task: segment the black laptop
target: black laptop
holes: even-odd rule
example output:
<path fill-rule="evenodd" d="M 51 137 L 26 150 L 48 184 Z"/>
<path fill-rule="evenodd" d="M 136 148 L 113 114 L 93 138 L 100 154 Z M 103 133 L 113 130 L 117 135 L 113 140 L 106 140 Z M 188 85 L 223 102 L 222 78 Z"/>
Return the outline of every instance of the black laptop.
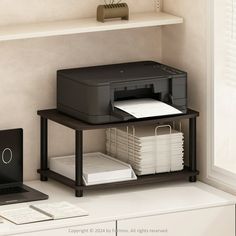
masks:
<path fill-rule="evenodd" d="M 15 129 L 13 130 L 6 130 L 0 131 L 0 205 L 4 205 L 9 204 L 25 202 L 48 199 L 48 196 L 23 184 L 23 129 Z"/>

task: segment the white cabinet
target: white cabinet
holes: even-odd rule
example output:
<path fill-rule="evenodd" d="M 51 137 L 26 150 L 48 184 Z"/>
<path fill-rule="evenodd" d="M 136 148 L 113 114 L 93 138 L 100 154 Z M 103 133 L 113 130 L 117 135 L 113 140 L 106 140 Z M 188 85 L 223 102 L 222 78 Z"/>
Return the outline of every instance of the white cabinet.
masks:
<path fill-rule="evenodd" d="M 231 205 L 232 206 L 219 207 L 190 211 L 174 213 L 162 215 L 130 219 L 128 220 L 118 221 L 118 236 L 136 236 L 140 235 L 145 236 L 156 236 L 160 235 L 173 236 L 220 236 L 224 235 L 231 236 L 235 236 L 235 206 Z"/>
<path fill-rule="evenodd" d="M 107 223 L 103 223 L 88 225 L 78 226 L 74 227 L 62 228 L 54 230 L 42 231 L 37 232 L 20 234 L 14 235 L 15 236 L 51 236 L 67 236 L 76 235 L 81 236 L 79 235 L 88 236 L 116 236 L 116 223 L 114 222 L 105 222 Z"/>
<path fill-rule="evenodd" d="M 98 191 L 78 201 L 78 206 L 89 212 L 88 216 L 84 217 L 50 221 L 38 223 L 22 225 L 15 225 L 5 220 L 0 226 L 0 236 L 71 236 L 75 235 L 90 236 L 172 236 L 235 236 L 235 206 L 236 202 L 235 197 L 200 182 L 194 183 L 179 182 L 156 187 L 150 186 L 122 190 L 102 191 Z M 64 188 L 52 181 L 42 183 L 38 181 L 36 183 L 29 185 L 50 195 L 50 202 L 57 202 L 62 201 L 75 202 L 74 197 L 68 189 Z M 1 211 L 17 207 L 13 205 L 9 206 L 0 206 Z M 116 227 L 118 231 L 116 235 Z M 69 226 L 74 224 L 74 227 Z"/>
<path fill-rule="evenodd" d="M 196 210 L 179 212 L 166 214 L 121 220 L 117 221 L 117 227 L 115 221 L 103 223 L 79 226 L 63 228 L 52 230 L 47 230 L 30 233 L 18 234 L 13 236 L 43 236 L 47 235 L 66 236 L 74 235 L 93 236 L 139 236 L 137 235 L 146 236 L 156 236 L 160 235 L 173 236 L 220 236 L 224 235 L 231 236 L 235 236 L 235 205 L 228 205 L 230 206 L 215 207 Z M 116 226 L 117 228 L 117 235 L 116 232 Z"/>

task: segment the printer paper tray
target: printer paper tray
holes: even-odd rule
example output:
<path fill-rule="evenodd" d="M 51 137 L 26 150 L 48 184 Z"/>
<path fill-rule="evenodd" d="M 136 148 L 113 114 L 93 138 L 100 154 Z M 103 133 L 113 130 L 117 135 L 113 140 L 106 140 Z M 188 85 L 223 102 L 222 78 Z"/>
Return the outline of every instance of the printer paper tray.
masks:
<path fill-rule="evenodd" d="M 125 121 L 136 119 L 135 117 L 130 114 L 123 111 L 117 108 L 113 108 L 111 115 L 114 116 L 120 120 Z"/>

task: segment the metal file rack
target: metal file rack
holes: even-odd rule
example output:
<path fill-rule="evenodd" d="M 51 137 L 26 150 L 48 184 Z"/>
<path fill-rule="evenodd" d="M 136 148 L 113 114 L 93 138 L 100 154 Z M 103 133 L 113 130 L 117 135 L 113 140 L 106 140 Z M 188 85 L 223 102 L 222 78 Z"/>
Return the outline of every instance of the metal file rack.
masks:
<path fill-rule="evenodd" d="M 89 124 L 66 115 L 55 109 L 43 110 L 37 112 L 41 119 L 41 165 L 38 171 L 40 175 L 41 181 L 46 181 L 50 178 L 60 182 L 74 189 L 76 197 L 83 197 L 83 190 L 96 189 L 102 189 L 114 187 L 130 186 L 137 185 L 155 183 L 178 180 L 183 179 L 187 179 L 191 182 L 196 182 L 199 172 L 196 168 L 197 163 L 196 152 L 196 122 L 199 112 L 189 109 L 186 114 L 175 115 L 153 118 L 129 121 L 129 122 L 112 123 L 97 125 Z M 122 182 L 102 184 L 89 186 L 84 186 L 82 177 L 83 173 L 83 130 L 91 130 L 111 128 L 116 128 L 124 126 L 139 126 L 151 124 L 162 124 L 175 121 L 179 121 L 181 120 L 189 120 L 189 166 L 186 166 L 184 170 L 180 171 L 149 175 L 145 176 L 141 176 L 136 180 Z M 75 130 L 75 174 L 76 172 L 75 181 L 68 178 L 58 173 L 51 171 L 48 167 L 48 121 L 52 121 L 72 129 Z"/>

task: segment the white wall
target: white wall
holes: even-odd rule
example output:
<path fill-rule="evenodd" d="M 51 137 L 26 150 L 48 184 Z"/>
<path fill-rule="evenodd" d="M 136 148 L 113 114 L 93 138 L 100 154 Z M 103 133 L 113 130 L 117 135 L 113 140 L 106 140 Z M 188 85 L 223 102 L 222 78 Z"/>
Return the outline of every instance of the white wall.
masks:
<path fill-rule="evenodd" d="M 207 0 L 164 0 L 164 11 L 184 17 L 184 24 L 178 25 L 174 27 L 168 26 L 163 28 L 162 33 L 162 56 L 163 62 L 184 70 L 188 72 L 188 91 L 189 107 L 200 111 L 200 117 L 198 120 L 197 136 L 198 168 L 201 172 L 202 179 L 205 179 L 207 166 L 207 153 L 206 138 L 207 126 L 206 122 L 207 106 L 207 47 Z"/>
<path fill-rule="evenodd" d="M 132 61 L 150 59 L 159 60 L 161 57 L 161 37 L 159 28 L 144 28 L 146 29 L 129 30 L 109 32 L 93 33 L 70 36 L 66 36 L 4 42 L 0 42 L 0 78 L 1 82 L 0 91 L 0 129 L 5 129 L 19 127 L 23 127 L 25 132 L 24 147 L 24 180 L 31 180 L 37 178 L 36 170 L 39 166 L 39 118 L 36 114 L 38 109 L 54 108 L 56 105 L 56 70 L 64 68 L 85 66 Z M 95 15 L 96 4 L 102 1 L 91 0 L 87 1 L 81 0 L 29 0 L 0 0 L 0 24 L 3 25 L 17 23 L 25 23 L 52 20 L 68 19 Z M 69 154 L 73 153 L 74 143 L 74 133 L 70 130 L 53 125 L 50 130 L 50 156 Z M 84 143 L 85 151 L 100 151 L 104 150 L 104 135 L 103 131 L 93 132 L 86 132 Z M 153 0 L 129 0 L 131 11 L 146 11 L 154 10 L 154 5 Z"/>

